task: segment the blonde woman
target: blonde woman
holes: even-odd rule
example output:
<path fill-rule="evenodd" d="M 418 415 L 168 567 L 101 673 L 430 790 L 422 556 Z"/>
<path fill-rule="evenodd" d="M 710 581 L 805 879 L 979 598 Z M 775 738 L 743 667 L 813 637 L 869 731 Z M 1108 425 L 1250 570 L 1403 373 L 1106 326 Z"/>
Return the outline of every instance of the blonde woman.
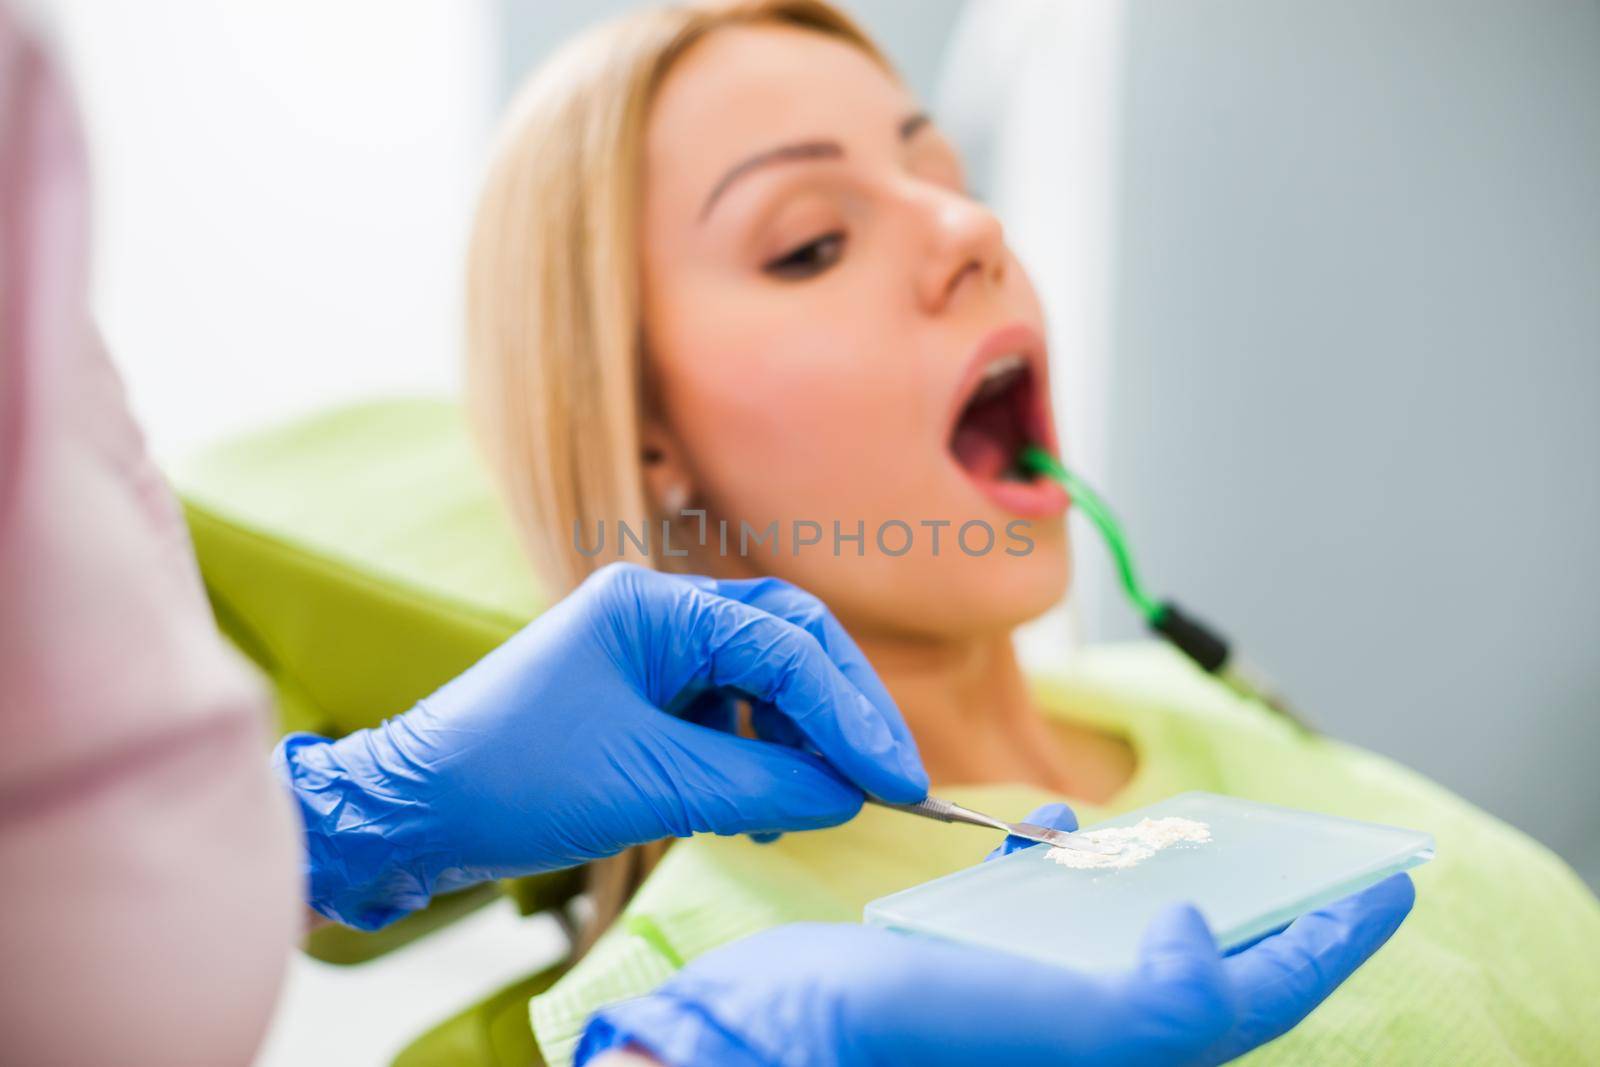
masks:
<path fill-rule="evenodd" d="M 1068 800 L 1086 822 L 1193 787 L 1424 828 L 1436 834 L 1439 858 L 1418 873 L 1418 909 L 1390 947 L 1265 1056 L 1300 1064 L 1386 1060 L 1576 1062 L 1600 1060 L 1600 905 L 1567 867 L 1540 846 L 1401 766 L 1296 728 L 1226 694 L 1157 647 L 1084 650 L 1047 677 L 1025 677 L 1012 648 L 1011 631 L 1063 597 L 1070 573 L 1062 494 L 1012 467 L 1024 443 L 1054 447 L 1041 308 L 994 215 L 966 194 L 959 157 L 857 26 L 822 2 L 748 1 L 641 11 L 577 39 L 532 78 L 511 115 L 487 180 L 472 242 L 469 278 L 470 386 L 474 415 L 535 563 L 558 591 L 618 555 L 721 578 L 784 577 L 817 595 L 846 625 L 904 713 L 938 793 L 1017 817 L 1043 802 Z M 856 921 L 867 899 L 969 865 L 982 842 L 871 809 L 846 826 L 763 843 L 707 838 L 637 852 L 595 868 L 598 942 L 559 985 L 532 1004 L 536 1034 L 551 1063 L 566 1062 L 587 1016 L 599 1006 L 648 991 L 709 948 L 790 920 Z"/>
<path fill-rule="evenodd" d="M 0 675 L 8 743 L 0 778 L 0 847 L 8 880 L 0 953 L 15 975 L 0 1000 L 8 1063 L 222 1064 L 255 1062 L 303 902 L 323 918 L 371 927 L 396 919 L 452 886 L 565 866 L 670 834 L 791 830 L 843 822 L 861 806 L 864 791 L 909 801 L 925 796 L 928 782 L 903 723 L 858 653 L 818 601 L 780 582 L 716 583 L 627 566 L 609 568 L 416 708 L 336 741 L 291 734 L 275 752 L 276 784 L 259 759 L 266 695 L 217 637 L 173 499 L 149 460 L 114 371 L 86 319 L 86 169 L 72 109 L 50 62 L 0 2 L 0 298 L 17 327 L 0 335 Z M 1224 962 L 1198 912 L 1179 906 L 1151 924 L 1139 971 L 1105 980 L 974 949 L 917 941 L 855 926 L 794 926 L 707 957 L 684 975 L 701 983 L 700 1007 L 754 995 L 763 1012 L 790 1020 L 780 1039 L 784 1059 L 917 1058 L 931 1044 L 990 1052 L 992 1004 L 1015 1004 L 1021 990 L 1097 1024 L 1074 1032 L 1045 1010 L 1007 1034 L 1011 1050 L 1036 1062 L 1117 1062 L 1251 1048 L 1294 1024 L 1386 940 L 1411 906 L 1411 883 L 1401 875 L 1312 914 Z M 730 736 L 663 713 L 663 706 L 717 683 L 761 699 L 812 739 L 812 752 Z M 590 1051 L 637 1060 L 629 1048 L 673 1046 L 675 1064 L 707 1062 L 708 1040 L 694 1040 L 663 989 L 652 1017 L 618 1011 L 595 1020 Z M 760 953 L 785 951 L 771 936 L 800 939 L 816 967 L 772 967 Z M 1288 961 L 1317 977 L 1282 996 L 1258 980 Z M 837 972 L 841 953 L 872 960 L 857 976 Z M 967 1007 L 955 1013 L 927 994 L 936 988 Z M 196 921 L 230 936 L 193 938 Z M 890 996 L 906 1010 L 875 1011 Z"/>

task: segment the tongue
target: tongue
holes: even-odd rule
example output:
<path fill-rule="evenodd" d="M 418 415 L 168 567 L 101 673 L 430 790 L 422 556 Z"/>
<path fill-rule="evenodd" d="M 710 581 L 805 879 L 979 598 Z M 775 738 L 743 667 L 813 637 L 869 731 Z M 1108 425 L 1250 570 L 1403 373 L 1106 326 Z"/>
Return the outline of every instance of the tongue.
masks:
<path fill-rule="evenodd" d="M 964 468 L 976 478 L 996 481 L 1012 466 L 1019 452 L 1026 442 L 1019 431 L 1010 397 L 1003 395 L 974 404 L 964 413 L 952 439 L 951 450 Z"/>

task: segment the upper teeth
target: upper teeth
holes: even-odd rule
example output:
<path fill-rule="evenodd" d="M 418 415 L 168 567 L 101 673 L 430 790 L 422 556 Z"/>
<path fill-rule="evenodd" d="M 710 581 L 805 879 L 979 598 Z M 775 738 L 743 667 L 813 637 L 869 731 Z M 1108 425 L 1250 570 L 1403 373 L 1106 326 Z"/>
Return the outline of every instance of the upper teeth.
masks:
<path fill-rule="evenodd" d="M 1021 369 L 1024 365 L 1024 357 L 1019 354 L 1011 354 L 996 360 L 987 366 L 983 371 L 981 381 L 988 382 Z"/>

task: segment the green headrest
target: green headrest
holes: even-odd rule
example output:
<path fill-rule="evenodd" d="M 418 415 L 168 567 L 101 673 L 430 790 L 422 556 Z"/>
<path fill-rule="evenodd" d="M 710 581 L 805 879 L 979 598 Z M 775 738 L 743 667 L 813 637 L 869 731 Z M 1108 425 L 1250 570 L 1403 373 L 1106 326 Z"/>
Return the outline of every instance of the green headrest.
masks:
<path fill-rule="evenodd" d="M 459 406 L 443 399 L 406 399 L 360 404 L 240 437 L 205 451 L 172 472 L 186 511 L 206 587 L 223 631 L 271 677 L 277 689 L 283 728 L 339 735 L 400 712 L 470 665 L 539 612 L 544 604 L 499 503 L 473 450 Z"/>

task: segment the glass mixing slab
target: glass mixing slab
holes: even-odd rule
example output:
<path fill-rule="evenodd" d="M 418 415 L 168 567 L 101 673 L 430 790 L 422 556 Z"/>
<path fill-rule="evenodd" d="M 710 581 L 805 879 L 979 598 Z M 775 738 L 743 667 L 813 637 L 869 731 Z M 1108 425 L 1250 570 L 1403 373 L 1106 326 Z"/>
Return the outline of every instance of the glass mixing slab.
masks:
<path fill-rule="evenodd" d="M 1041 844 L 873 901 L 864 910 L 869 924 L 989 947 L 1089 971 L 1123 970 L 1135 966 L 1141 936 L 1153 917 L 1172 902 L 1193 902 L 1207 919 L 1223 951 L 1245 944 L 1303 914 L 1432 858 L 1435 844 L 1428 833 L 1313 813 L 1201 792 L 1188 792 L 1095 825 L 1091 830 L 1134 826 L 1142 820 L 1178 817 L 1207 825 L 1210 841 L 1173 843 L 1127 868 L 1072 869 L 1048 858 L 1051 849 Z"/>

